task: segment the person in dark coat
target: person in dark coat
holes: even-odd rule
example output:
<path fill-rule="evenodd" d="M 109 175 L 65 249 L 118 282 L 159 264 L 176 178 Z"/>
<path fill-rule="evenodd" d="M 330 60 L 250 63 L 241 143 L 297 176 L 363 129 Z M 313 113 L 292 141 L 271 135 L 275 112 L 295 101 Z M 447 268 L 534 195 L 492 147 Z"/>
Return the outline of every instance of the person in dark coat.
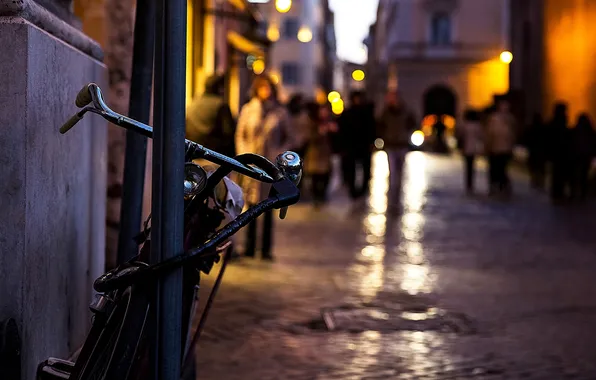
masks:
<path fill-rule="evenodd" d="M 572 168 L 571 151 L 571 132 L 568 126 L 567 105 L 564 103 L 557 103 L 554 108 L 553 116 L 549 124 L 549 154 L 552 165 L 552 171 L 550 191 L 551 199 L 555 202 L 564 201 L 568 196 L 567 192 L 570 182 Z"/>
<path fill-rule="evenodd" d="M 576 127 L 571 132 L 571 156 L 573 172 L 572 191 L 572 197 L 581 200 L 585 199 L 588 193 L 589 176 L 592 161 L 595 155 L 596 147 L 596 133 L 590 118 L 586 113 L 582 113 L 579 117 Z"/>
<path fill-rule="evenodd" d="M 350 195 L 352 199 L 358 199 L 367 194 L 369 182 L 371 177 L 371 166 L 372 154 L 376 132 L 376 125 L 374 114 L 374 106 L 365 102 L 364 92 L 359 91 L 355 91 L 350 94 L 350 107 L 338 118 L 339 131 L 341 138 L 341 143 L 342 165 L 344 180 L 349 190 Z M 363 181 L 359 186 L 356 182 L 356 171 L 359 166 L 363 173 Z"/>
<path fill-rule="evenodd" d="M 224 99 L 225 80 L 223 75 L 216 74 L 206 79 L 205 90 L 203 95 L 196 97 L 191 103 L 187 112 L 186 125 L 186 138 L 205 146 L 220 153 L 230 156 L 235 156 L 234 138 L 236 125 L 229 106 Z"/>

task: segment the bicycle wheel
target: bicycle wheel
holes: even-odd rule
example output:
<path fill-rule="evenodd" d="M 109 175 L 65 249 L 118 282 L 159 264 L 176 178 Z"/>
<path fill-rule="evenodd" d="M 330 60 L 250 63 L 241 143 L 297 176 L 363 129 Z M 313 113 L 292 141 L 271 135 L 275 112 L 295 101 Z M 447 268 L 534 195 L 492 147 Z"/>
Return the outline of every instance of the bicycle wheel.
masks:
<path fill-rule="evenodd" d="M 136 350 L 142 337 L 149 309 L 149 295 L 145 288 L 135 286 L 125 289 L 117 299 L 115 306 L 92 349 L 88 357 L 80 357 L 77 361 L 77 367 L 81 369 L 74 374 L 73 380 L 125 380 L 134 362 Z"/>

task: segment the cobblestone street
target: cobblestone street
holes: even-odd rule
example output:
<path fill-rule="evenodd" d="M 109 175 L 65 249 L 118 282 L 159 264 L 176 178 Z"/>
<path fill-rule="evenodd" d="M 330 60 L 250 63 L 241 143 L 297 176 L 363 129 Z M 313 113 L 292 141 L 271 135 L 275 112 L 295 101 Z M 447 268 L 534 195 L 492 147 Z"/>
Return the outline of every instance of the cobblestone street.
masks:
<path fill-rule="evenodd" d="M 199 379 L 596 379 L 596 233 L 592 227 L 596 209 L 592 204 L 559 208 L 550 205 L 545 195 L 531 193 L 521 173 L 515 180 L 515 197 L 510 201 L 493 200 L 481 195 L 471 198 L 463 195 L 460 160 L 415 152 L 408 156 L 403 214 L 388 213 L 386 199 L 388 170 L 385 153 L 375 154 L 370 199 L 354 207 L 341 192 L 333 197 L 328 207 L 316 212 L 306 201 L 290 209 L 287 220 L 276 220 L 275 262 L 269 263 L 245 259 L 230 264 L 198 350 Z M 486 191 L 483 172 L 477 180 L 482 195 Z"/>

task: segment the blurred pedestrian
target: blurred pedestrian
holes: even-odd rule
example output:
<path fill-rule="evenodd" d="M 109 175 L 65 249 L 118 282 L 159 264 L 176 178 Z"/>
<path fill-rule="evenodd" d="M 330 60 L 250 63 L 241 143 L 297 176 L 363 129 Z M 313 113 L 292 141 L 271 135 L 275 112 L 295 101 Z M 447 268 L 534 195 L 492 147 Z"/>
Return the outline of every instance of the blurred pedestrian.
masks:
<path fill-rule="evenodd" d="M 465 167 L 465 187 L 468 194 L 473 194 L 475 187 L 475 162 L 478 157 L 484 153 L 484 132 L 480 112 L 474 109 L 470 109 L 465 112 L 464 121 L 457 132 L 458 144 L 464 159 Z"/>
<path fill-rule="evenodd" d="M 292 96 L 286 105 L 288 112 L 290 123 L 288 130 L 288 145 L 289 149 L 297 153 L 303 160 L 305 155 L 310 131 L 310 122 L 303 95 L 299 93 Z M 298 185 L 301 189 L 304 181 L 302 181 Z"/>
<path fill-rule="evenodd" d="M 503 99 L 497 103 L 496 111 L 489 116 L 485 135 L 485 142 L 486 152 L 489 159 L 489 173 L 490 183 L 489 194 L 494 195 L 498 194 L 511 195 L 511 182 L 508 173 L 508 167 L 513 154 L 513 150 L 515 146 L 515 119 L 513 115 L 510 111 L 510 105 L 507 100 Z"/>
<path fill-rule="evenodd" d="M 274 160 L 277 155 L 286 149 L 288 142 L 288 130 L 290 123 L 286 108 L 278 101 L 277 90 L 271 79 L 265 75 L 255 77 L 251 90 L 251 100 L 241 108 L 235 137 L 238 154 L 249 153 L 255 153 Z M 263 230 L 261 242 L 261 252 L 263 259 L 271 260 L 273 217 L 272 211 L 268 211 L 259 219 L 250 223 L 247 228 L 247 234 L 245 256 L 254 257 L 257 249 L 257 221 L 263 219 Z M 247 207 L 257 204 L 263 198 L 267 196 L 268 186 L 256 180 L 243 176 L 240 182 L 245 194 Z"/>
<path fill-rule="evenodd" d="M 303 95 L 301 94 L 294 94 L 287 103 L 287 106 L 290 122 L 288 141 L 289 149 L 297 153 L 302 157 L 304 156 L 310 132 L 309 127 L 309 119 Z"/>
<path fill-rule="evenodd" d="M 526 143 L 528 151 L 528 166 L 530 173 L 530 179 L 531 187 L 538 190 L 543 190 L 545 186 L 546 176 L 546 169 L 548 158 L 548 131 L 544 123 L 540 114 L 536 113 L 533 117 L 532 122 L 529 127 L 526 134 Z"/>
<path fill-rule="evenodd" d="M 364 93 L 360 91 L 355 91 L 350 94 L 350 106 L 343 112 L 338 121 L 339 129 L 341 137 L 341 149 L 343 174 L 344 180 L 349 190 L 350 195 L 353 200 L 360 198 L 366 195 L 368 191 L 369 182 L 371 177 L 371 165 L 375 136 L 375 125 L 374 108 L 371 103 L 367 105 Z M 357 176 L 357 169 L 360 167 L 363 179 L 361 184 L 356 184 Z"/>
<path fill-rule="evenodd" d="M 223 75 L 216 74 L 207 78 L 204 93 L 193 100 L 188 109 L 186 121 L 186 138 L 205 146 L 220 153 L 230 156 L 234 156 L 235 152 L 234 142 L 235 126 L 235 122 L 230 110 L 229 105 L 225 102 L 224 97 L 225 80 Z"/>
<path fill-rule="evenodd" d="M 588 193 L 589 177 L 592 161 L 596 152 L 596 133 L 594 130 L 593 124 L 590 118 L 585 112 L 579 116 L 577 124 L 571 132 L 572 142 L 572 164 L 573 170 L 572 197 L 576 199 L 583 200 L 587 197 Z"/>
<path fill-rule="evenodd" d="M 433 126 L 433 141 L 434 139 L 433 148 L 434 152 L 438 153 L 443 154 L 449 153 L 449 148 L 446 141 L 446 135 L 447 127 L 443 121 L 443 115 L 436 115 L 436 121 Z"/>
<path fill-rule="evenodd" d="M 383 146 L 388 155 L 390 184 L 388 198 L 391 207 L 399 207 L 402 186 L 403 169 L 406 156 L 410 149 L 410 140 L 412 133 L 416 130 L 417 126 L 416 118 L 413 113 L 407 106 L 397 91 L 389 91 L 386 96 L 386 103 L 379 117 L 377 124 L 377 134 L 384 142 Z"/>
<path fill-rule="evenodd" d="M 552 171 L 550 191 L 551 198 L 553 202 L 558 203 L 566 200 L 569 196 L 571 180 L 572 165 L 571 152 L 571 132 L 568 125 L 567 106 L 564 102 L 560 102 L 555 104 L 552 118 L 549 124 L 549 156 L 552 163 Z"/>
<path fill-rule="evenodd" d="M 307 105 L 310 124 L 310 134 L 306 150 L 304 166 L 306 174 L 311 178 L 313 202 L 316 209 L 327 202 L 327 192 L 332 170 L 332 135 L 338 131 L 337 126 L 332 119 L 330 110 L 327 104 L 320 105 L 315 102 L 311 102 Z"/>

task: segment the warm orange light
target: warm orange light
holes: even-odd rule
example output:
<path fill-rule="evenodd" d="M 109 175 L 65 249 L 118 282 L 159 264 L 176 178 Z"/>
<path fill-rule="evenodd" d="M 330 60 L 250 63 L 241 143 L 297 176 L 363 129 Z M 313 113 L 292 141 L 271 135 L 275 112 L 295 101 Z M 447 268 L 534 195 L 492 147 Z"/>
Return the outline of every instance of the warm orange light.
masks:
<path fill-rule="evenodd" d="M 352 78 L 356 81 L 360 81 L 364 80 L 365 76 L 365 74 L 363 70 L 357 69 L 352 72 Z"/>
<path fill-rule="evenodd" d="M 316 102 L 321 105 L 326 103 L 327 97 L 325 93 L 322 89 L 318 88 L 316 91 L 316 96 L 315 94 Z"/>
<path fill-rule="evenodd" d="M 510 64 L 511 63 L 513 59 L 513 55 L 511 52 L 507 51 L 503 51 L 500 55 L 500 59 L 503 63 L 508 64 Z"/>
<path fill-rule="evenodd" d="M 435 124 L 436 124 L 438 119 L 436 115 L 429 115 L 425 116 L 422 122 L 422 127 L 427 126 L 431 127 Z"/>
<path fill-rule="evenodd" d="M 292 6 L 292 0 L 276 0 L 275 5 L 277 11 L 281 13 L 285 13 L 289 12 Z"/>
<path fill-rule="evenodd" d="M 449 129 L 453 129 L 455 126 L 455 118 L 449 115 L 444 115 L 440 118 L 442 118 L 442 123 Z"/>
<path fill-rule="evenodd" d="M 268 29 L 267 32 L 267 37 L 269 40 L 274 42 L 279 40 L 280 36 L 280 32 L 278 26 L 274 24 L 271 24 Z"/>
<path fill-rule="evenodd" d="M 280 80 L 279 74 L 275 73 L 271 73 L 270 76 L 271 81 L 275 84 L 279 84 Z"/>

